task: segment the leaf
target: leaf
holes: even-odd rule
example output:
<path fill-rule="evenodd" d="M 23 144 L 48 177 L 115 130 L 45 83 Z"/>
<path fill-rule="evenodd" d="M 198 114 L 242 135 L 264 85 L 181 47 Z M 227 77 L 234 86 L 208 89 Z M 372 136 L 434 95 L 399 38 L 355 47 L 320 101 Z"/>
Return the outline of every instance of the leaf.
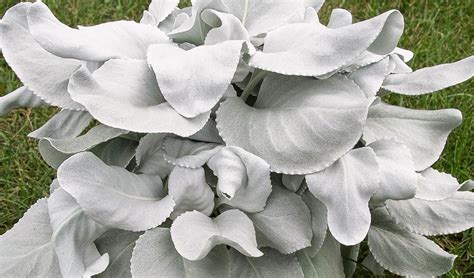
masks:
<path fill-rule="evenodd" d="M 344 9 L 337 8 L 332 10 L 327 27 L 330 28 L 334 29 L 343 27 L 348 26 L 352 24 L 352 14 L 348 11 Z"/>
<path fill-rule="evenodd" d="M 60 267 L 63 277 L 80 277 L 87 273 L 94 275 L 104 271 L 109 261 L 108 254 L 100 255 L 94 243 L 97 238 L 107 230 L 107 227 L 97 223 L 85 214 L 81 208 L 71 196 L 61 188 L 54 191 L 48 200 L 48 205 L 51 225 L 53 231 L 51 239 L 58 257 Z M 90 266 L 94 266 L 94 263 L 101 260 L 105 260 L 105 265 L 97 271 L 91 271 Z"/>
<path fill-rule="evenodd" d="M 393 74 L 388 76 L 384 81 L 383 88 L 388 91 L 405 95 L 418 95 L 430 93 L 444 89 L 458 84 L 470 79 L 474 76 L 474 56 L 471 56 L 462 60 L 449 64 L 438 65 L 433 67 L 424 68 L 411 73 Z"/>
<path fill-rule="evenodd" d="M 417 179 L 416 198 L 431 201 L 436 201 L 446 199 L 450 197 L 457 192 L 461 186 L 455 178 L 449 174 L 440 172 L 432 168 L 428 168 L 420 173 Z"/>
<path fill-rule="evenodd" d="M 173 166 L 164 159 L 164 139 L 169 135 L 165 134 L 148 134 L 140 139 L 139 144 L 136 150 L 136 161 L 137 165 L 134 171 L 139 174 L 158 175 L 163 179 L 171 173 Z"/>
<path fill-rule="evenodd" d="M 378 102 L 369 109 L 369 114 L 364 131 L 363 138 L 367 144 L 383 139 L 393 139 L 406 145 L 410 150 L 414 160 L 415 166 L 415 170 L 420 171 L 424 170 L 437 161 L 443 149 L 449 134 L 453 129 L 460 125 L 462 118 L 460 111 L 453 109 L 448 109 L 429 111 L 411 109 L 389 105 L 383 102 Z"/>
<path fill-rule="evenodd" d="M 241 254 L 237 251 L 233 249 L 230 249 L 231 268 L 231 276 L 229 277 L 236 278 L 245 277 L 250 278 L 273 277 L 285 277 L 304 278 L 303 273 L 295 256 L 293 255 L 283 255 L 271 248 L 263 248 L 264 254 L 262 257 L 256 258 L 248 257 Z"/>
<path fill-rule="evenodd" d="M 179 0 L 152 0 L 149 6 L 149 11 L 151 15 L 153 15 L 155 20 L 157 24 L 165 20 L 178 5 L 179 4 Z"/>
<path fill-rule="evenodd" d="M 255 237 L 255 230 L 252 221 L 243 213 L 238 210 L 228 210 L 213 219 L 197 211 L 187 212 L 178 217 L 173 223 L 171 227 L 171 236 L 176 249 L 184 258 L 193 261 L 198 261 L 206 257 L 213 248 L 217 245 L 226 244 L 236 249 L 243 254 L 250 257 L 258 257 L 264 255 L 261 251 L 257 249 L 257 243 Z"/>
<path fill-rule="evenodd" d="M 191 140 L 199 141 L 204 142 L 220 144 L 224 144 L 224 143 L 218 132 L 215 120 L 211 118 L 201 130 L 194 134 L 188 137 Z M 236 96 L 236 93 L 233 95 Z"/>
<path fill-rule="evenodd" d="M 133 251 L 131 262 L 132 273 L 134 277 L 220 277 L 229 277 L 230 271 L 230 261 L 228 251 L 224 246 L 216 247 L 204 258 L 198 261 L 191 261 L 184 258 L 177 252 L 173 244 L 169 229 L 161 228 L 156 228 L 147 231 L 139 238 Z"/>
<path fill-rule="evenodd" d="M 99 223 L 116 228 L 133 231 L 140 231 L 156 227 L 166 220 L 173 210 L 175 204 L 171 196 L 163 197 L 161 178 L 154 176 L 133 174 L 122 168 L 106 165 L 92 153 L 86 152 L 74 155 L 62 164 L 58 170 L 58 179 L 62 188 L 72 195 L 87 214 Z"/>
<path fill-rule="evenodd" d="M 94 118 L 106 125 L 116 128 L 145 133 L 172 133 L 182 136 L 188 136 L 194 134 L 204 126 L 208 119 L 210 113 L 206 113 L 190 119 L 182 117 L 166 102 L 160 92 L 153 73 L 148 67 L 144 60 L 130 60 L 120 59 L 107 61 L 100 69 L 91 74 L 83 68 L 79 70 L 72 76 L 69 87 L 72 98 L 84 105 Z"/>
<path fill-rule="evenodd" d="M 394 223 L 384 208 L 380 208 L 372 211 L 373 219 L 373 223 L 368 234 L 368 243 L 370 250 L 378 264 L 393 273 L 405 276 L 438 276 L 447 272 L 452 268 L 455 256 L 445 252 L 433 242 L 419 235 L 414 234 L 402 229 Z"/>
<path fill-rule="evenodd" d="M 242 41 L 229 41 L 213 45 L 199 46 L 187 51 L 172 45 L 160 44 L 151 46 L 148 51 L 148 63 L 152 66 L 162 93 L 167 102 L 180 114 L 188 118 L 196 117 L 211 110 L 223 96 L 231 82 L 236 70 L 239 60 L 242 47 Z M 209 76 L 213 77 L 211 80 Z"/>
<path fill-rule="evenodd" d="M 403 31 L 403 16 L 397 11 L 390 11 L 368 20 L 335 29 L 328 28 L 320 24 L 294 23 L 275 29 L 267 34 L 263 51 L 259 51 L 252 56 L 249 62 L 250 66 L 264 70 L 287 75 L 314 76 L 323 75 L 341 68 L 346 65 L 367 50 L 380 55 L 387 54 L 395 48 Z"/>
<path fill-rule="evenodd" d="M 31 32 L 37 42 L 49 52 L 57 56 L 65 58 L 72 58 L 81 60 L 102 62 L 110 59 L 119 58 L 145 59 L 148 46 L 153 44 L 164 43 L 170 43 L 169 38 L 162 32 L 158 29 L 151 26 L 130 21 L 121 21 L 111 22 L 89 27 L 81 27 L 79 30 L 68 27 L 55 18 L 46 5 L 41 2 L 37 2 L 28 9 L 28 21 Z"/>
<path fill-rule="evenodd" d="M 312 195 L 309 191 L 305 191 L 302 195 L 302 198 L 306 205 L 310 209 L 311 218 L 312 238 L 310 247 L 306 248 L 306 252 L 308 253 L 310 257 L 314 257 L 319 251 L 323 245 L 325 238 L 326 238 L 328 226 L 327 221 L 327 210 L 325 205 L 319 200 Z"/>
<path fill-rule="evenodd" d="M 33 5 L 30 3 L 19 3 L 6 12 L 0 24 L 0 37 L 2 37 L 2 48 L 3 56 L 8 64 L 13 70 L 24 85 L 45 102 L 51 105 L 58 106 L 62 108 L 80 110 L 84 109 L 81 105 L 73 101 L 67 91 L 68 81 L 71 75 L 81 66 L 81 62 L 76 60 L 60 58 L 46 51 L 33 39 L 28 26 L 27 13 L 28 8 Z"/>
<path fill-rule="evenodd" d="M 176 204 L 176 206 L 171 216 L 172 220 L 185 212 L 196 210 L 208 216 L 210 216 L 214 208 L 214 193 L 206 182 L 205 176 L 203 168 L 191 169 L 176 166 L 171 173 L 168 180 L 168 185 L 169 195 L 172 196 Z"/>
<path fill-rule="evenodd" d="M 53 233 L 48 212 L 47 200 L 44 198 L 36 202 L 13 227 L 13 228 L 0 236 L 0 276 L 7 276 L 28 277 L 33 276 L 46 277 L 62 277 L 60 271 L 58 260 L 51 239 Z"/>
<path fill-rule="evenodd" d="M 286 187 L 285 188 L 293 192 L 297 192 L 298 190 L 301 186 L 304 181 L 304 175 L 282 175 L 282 185 Z"/>
<path fill-rule="evenodd" d="M 165 153 L 164 157 L 166 161 L 174 165 L 186 168 L 190 168 L 195 169 L 201 167 L 208 162 L 210 158 L 216 154 L 222 147 L 216 144 L 201 142 L 197 142 L 186 139 L 168 137 L 165 140 L 163 148 Z"/>
<path fill-rule="evenodd" d="M 410 150 L 403 144 L 393 140 L 380 140 L 367 145 L 375 152 L 377 161 L 379 165 L 380 185 L 371 201 L 378 203 L 382 203 L 386 200 L 390 199 L 397 200 L 411 199 L 415 196 L 417 179 L 418 174 L 415 172 L 415 168 Z"/>
<path fill-rule="evenodd" d="M 48 105 L 43 101 L 29 89 L 23 86 L 17 89 L 12 92 L 0 97 L 0 116 L 3 116 L 17 108 L 26 107 L 31 107 L 31 108 L 44 106 Z"/>
<path fill-rule="evenodd" d="M 97 248 L 101 254 L 108 253 L 110 258 L 110 263 L 105 271 L 98 276 L 101 277 L 108 277 L 112 278 L 117 277 L 132 277 L 130 270 L 130 261 L 132 257 L 132 252 L 136 241 L 139 237 L 140 233 L 125 231 L 116 229 L 112 229 L 105 233 L 95 241 Z"/>
<path fill-rule="evenodd" d="M 248 40 L 250 36 L 245 28 L 238 18 L 231 14 L 219 12 L 214 10 L 208 10 L 203 11 L 201 15 L 202 20 L 208 25 L 212 28 L 206 36 L 204 43 L 206 45 L 213 45 L 227 41 L 234 40 Z"/>
<path fill-rule="evenodd" d="M 359 139 L 367 113 L 369 101 L 355 84 L 341 76 L 323 80 L 301 77 L 292 77 L 270 74 L 265 79 L 261 87 L 257 101 L 254 107 L 247 106 L 240 98 L 229 98 L 221 104 L 217 114 L 217 125 L 221 136 L 227 144 L 240 147 L 260 157 L 269 163 L 272 171 L 291 175 L 312 173 L 324 169 L 353 147 Z"/>
<path fill-rule="evenodd" d="M 474 216 L 472 212 L 474 209 L 474 193 L 470 192 L 457 192 L 447 199 L 433 201 L 414 198 L 414 199 L 399 201 L 391 201 L 387 202 L 387 210 L 399 226 L 403 227 L 408 230 L 421 235 L 425 235 L 429 236 L 451 234 L 458 233 L 474 226 Z"/>
<path fill-rule="evenodd" d="M 76 137 L 80 135 L 89 125 L 92 120 L 91 116 L 87 111 L 62 110 L 55 115 L 50 119 L 40 128 L 30 133 L 28 136 L 32 138 L 39 139 L 49 138 L 54 139 L 67 139 Z"/>
<path fill-rule="evenodd" d="M 106 164 L 110 166 L 117 166 L 122 168 L 126 168 L 130 163 L 133 159 L 135 155 L 135 150 L 137 147 L 137 142 L 123 138 L 118 137 L 94 147 L 91 151 L 95 154 Z M 116 150 L 120 150 L 119 152 Z"/>
<path fill-rule="evenodd" d="M 216 190 L 219 197 L 220 203 L 226 204 L 250 213 L 260 212 L 264 209 L 267 199 L 272 191 L 272 187 L 270 179 L 270 167 L 264 160 L 240 148 L 231 146 L 222 148 L 214 155 L 210 159 L 207 164 L 209 167 L 218 178 L 218 182 Z"/>
<path fill-rule="evenodd" d="M 252 214 L 248 214 L 256 229 L 263 237 L 261 242 L 259 238 L 259 246 L 268 246 L 273 248 L 284 254 L 291 254 L 298 250 L 302 249 L 311 245 L 312 234 L 311 225 L 311 216 L 309 210 L 299 196 L 282 188 L 275 186 L 264 210 L 260 212 Z"/>
<path fill-rule="evenodd" d="M 470 191 L 474 189 L 474 182 L 471 180 L 467 180 L 465 181 L 464 181 L 461 185 L 459 189 L 459 191 Z"/>
<path fill-rule="evenodd" d="M 223 0 L 223 3 L 229 7 L 229 13 L 235 16 L 240 20 L 247 30 L 250 36 L 255 36 L 266 33 L 288 22 L 295 14 L 304 10 L 304 5 L 303 0 L 288 1 L 248 0 L 243 1 Z"/>
<path fill-rule="evenodd" d="M 377 263 L 377 262 L 371 253 L 369 251 L 369 253 L 365 259 L 363 260 L 362 265 L 368 269 L 374 274 L 381 275 L 384 273 L 385 269 Z"/>
<path fill-rule="evenodd" d="M 356 270 L 357 265 L 357 261 L 359 254 L 360 248 L 360 244 L 356 244 L 358 245 L 348 246 L 341 246 L 341 255 L 343 259 L 344 271 L 346 277 L 353 277 L 354 274 Z"/>
<path fill-rule="evenodd" d="M 359 86 L 365 94 L 368 99 L 375 96 L 381 87 L 384 80 L 386 76 L 390 74 L 390 65 L 389 60 L 391 59 L 387 57 L 380 61 L 358 69 L 350 74 L 349 77 L 351 79 Z"/>
<path fill-rule="evenodd" d="M 380 182 L 378 174 L 378 165 L 374 151 L 370 148 L 366 147 L 353 150 L 349 152 L 331 166 L 322 171 L 306 176 L 306 182 L 311 193 L 318 199 L 325 204 L 328 211 L 328 225 L 332 235 L 342 244 L 347 245 L 354 245 L 361 242 L 367 234 L 371 220 L 368 202 L 371 197 L 377 190 Z"/>
<path fill-rule="evenodd" d="M 304 249 L 296 253 L 297 258 L 300 265 L 303 271 L 305 277 L 331 278 L 336 277 L 341 278 L 345 277 L 344 274 L 344 269 L 342 257 L 341 258 L 340 244 L 328 233 L 321 248 L 317 254 L 313 257 L 308 253 L 308 249 Z"/>

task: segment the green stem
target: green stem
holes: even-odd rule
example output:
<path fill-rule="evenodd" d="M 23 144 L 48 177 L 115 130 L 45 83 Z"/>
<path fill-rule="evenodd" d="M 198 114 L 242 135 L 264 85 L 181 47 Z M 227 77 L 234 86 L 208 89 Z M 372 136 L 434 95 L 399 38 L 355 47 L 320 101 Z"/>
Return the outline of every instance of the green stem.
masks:
<path fill-rule="evenodd" d="M 240 97 L 245 101 L 247 100 L 251 93 L 263 79 L 266 76 L 267 72 L 262 70 L 256 69 L 251 78 L 249 82 L 246 87 L 242 93 Z"/>

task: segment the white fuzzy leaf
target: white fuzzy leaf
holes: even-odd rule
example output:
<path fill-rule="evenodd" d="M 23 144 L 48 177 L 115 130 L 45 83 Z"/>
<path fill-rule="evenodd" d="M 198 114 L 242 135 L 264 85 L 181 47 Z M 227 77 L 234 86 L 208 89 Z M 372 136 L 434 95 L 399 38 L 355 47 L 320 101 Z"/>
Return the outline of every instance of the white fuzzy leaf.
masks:
<path fill-rule="evenodd" d="M 465 180 L 467 181 L 464 181 L 461 185 L 459 189 L 459 191 L 472 191 L 474 188 L 474 181 L 470 180 Z"/>
<path fill-rule="evenodd" d="M 328 233 L 320 250 L 315 256 L 311 256 L 307 249 L 304 249 L 296 253 L 297 258 L 300 265 L 304 273 L 305 277 L 330 278 L 341 278 L 345 277 L 344 272 L 343 260 L 341 254 L 340 248 L 340 244 Z"/>
<path fill-rule="evenodd" d="M 211 143 L 197 142 L 186 139 L 168 137 L 164 142 L 164 146 L 163 147 L 165 155 L 165 160 L 174 165 L 186 168 L 198 168 L 202 166 L 207 163 L 209 159 L 219 151 L 223 147 Z"/>
<path fill-rule="evenodd" d="M 148 51 L 148 62 L 152 67 L 156 75 L 157 80 L 162 93 L 167 102 L 179 113 L 184 116 L 189 118 L 198 116 L 211 110 L 218 102 L 226 91 L 232 80 L 238 64 L 242 47 L 242 41 L 228 41 L 222 43 L 206 46 L 199 46 L 187 51 L 173 45 L 161 44 L 151 46 Z"/>
<path fill-rule="evenodd" d="M 89 27 L 81 27 L 79 30 L 68 27 L 55 18 L 46 5 L 41 2 L 35 2 L 28 11 L 28 21 L 31 32 L 37 42 L 45 48 L 49 52 L 60 57 L 71 58 L 88 61 L 105 61 L 115 58 L 122 58 L 145 59 L 148 46 L 152 44 L 163 43 L 170 43 L 169 38 L 157 28 L 151 26 L 130 21 L 121 21 L 111 22 Z"/>
<path fill-rule="evenodd" d="M 281 277 L 304 278 L 303 273 L 295 256 L 293 255 L 283 255 L 271 248 L 263 248 L 264 256 L 257 258 L 248 257 L 241 254 L 237 251 L 233 249 L 230 250 L 231 268 L 231 278 L 240 278 L 244 277 L 249 278 L 274 277 Z"/>
<path fill-rule="evenodd" d="M 161 94 L 152 71 L 143 60 L 130 60 L 121 59 L 107 61 L 100 69 L 91 74 L 85 69 L 78 70 L 73 76 L 69 85 L 69 91 L 74 99 L 84 105 L 95 118 L 102 123 L 112 127 L 138 132 L 151 133 L 172 133 L 182 136 L 188 136 L 194 134 L 204 126 L 208 119 L 210 113 L 206 113 L 190 119 L 182 117 L 166 102 Z"/>
<path fill-rule="evenodd" d="M 220 144 L 224 144 L 224 143 L 218 132 L 215 120 L 211 118 L 201 130 L 194 134 L 188 137 L 191 140 L 206 142 Z M 232 96 L 236 96 L 235 90 L 234 92 L 235 94 Z"/>
<path fill-rule="evenodd" d="M 228 250 L 223 246 L 215 247 L 204 259 L 197 261 L 191 261 L 184 258 L 176 251 L 171 238 L 169 229 L 161 228 L 154 228 L 156 229 L 146 231 L 139 239 L 136 244 L 131 261 L 131 268 L 133 277 L 191 277 L 228 278 L 230 275 L 230 262 Z"/>
<path fill-rule="evenodd" d="M 98 276 L 102 278 L 111 277 L 109 278 L 122 277 L 131 277 L 130 266 L 130 261 L 132 256 L 132 252 L 136 241 L 139 237 L 140 233 L 126 231 L 122 230 L 114 229 L 105 233 L 99 238 L 95 242 L 100 253 L 103 254 L 108 253 L 110 258 L 110 263 L 105 271 Z"/>
<path fill-rule="evenodd" d="M 122 168 L 107 165 L 91 153 L 85 152 L 73 156 L 63 163 L 58 170 L 58 179 L 62 187 L 73 196 L 86 213 L 99 223 L 116 228 L 133 231 L 140 231 L 156 227 L 166 220 L 173 210 L 175 204 L 171 196 L 163 197 L 162 182 L 158 176 L 136 175 Z"/>
<path fill-rule="evenodd" d="M 149 10 L 150 14 L 154 17 L 156 24 L 160 23 L 168 17 L 177 6 L 179 4 L 179 0 L 152 0 L 149 6 Z"/>
<path fill-rule="evenodd" d="M 352 24 L 352 14 L 348 11 L 344 9 L 337 8 L 337 9 L 332 10 L 327 27 L 334 29 L 347 26 Z"/>
<path fill-rule="evenodd" d="M 185 259 L 196 261 L 200 260 L 206 257 L 211 250 L 217 245 L 225 244 L 230 246 L 247 256 L 252 257 L 258 257 L 264 255 L 261 251 L 257 249 L 257 244 L 255 236 L 255 230 L 252 221 L 243 213 L 237 210 L 229 210 L 212 219 L 201 213 L 196 211 L 184 213 L 174 221 L 171 227 L 171 236 L 176 249 Z"/>
<path fill-rule="evenodd" d="M 240 98 L 230 98 L 222 103 L 217 113 L 217 125 L 221 136 L 228 145 L 238 146 L 260 157 L 269 163 L 272 171 L 287 174 L 307 174 L 324 169 L 353 147 L 359 140 L 366 117 L 370 100 L 366 99 L 362 91 L 352 82 L 344 77 L 338 76 L 324 80 L 302 77 L 291 77 L 272 74 L 265 78 L 254 107 L 247 106 Z"/>
<path fill-rule="evenodd" d="M 201 13 L 202 20 L 212 28 L 208 33 L 204 41 L 205 45 L 212 45 L 220 43 L 231 40 L 248 40 L 250 36 L 245 28 L 238 18 L 231 14 L 219 12 L 214 10 L 204 10 L 202 14 Z"/>
<path fill-rule="evenodd" d="M 32 91 L 25 87 L 22 87 L 17 89 L 12 92 L 0 97 L 0 116 L 4 116 L 11 111 L 17 108 L 25 107 L 29 107 L 33 108 L 42 106 L 46 106 L 48 104 L 43 101 L 36 95 Z"/>
<path fill-rule="evenodd" d="M 237 17 L 247 29 L 250 36 L 255 36 L 267 33 L 267 32 L 287 23 L 295 14 L 304 10 L 304 0 L 283 1 L 263 0 L 247 0 L 243 1 L 223 0 L 224 4 L 228 6 L 229 9 L 229 13 Z"/>
<path fill-rule="evenodd" d="M 408 276 L 438 276 L 444 274 L 452 268 L 455 256 L 445 252 L 433 242 L 420 235 L 414 234 L 402 229 L 394 223 L 384 208 L 379 208 L 373 212 L 373 224 L 370 229 L 368 236 L 368 243 L 370 250 L 378 264 L 389 271 L 399 275 Z"/>
<path fill-rule="evenodd" d="M 322 171 L 306 176 L 306 180 L 310 191 L 315 197 L 324 203 L 328 210 L 328 225 L 332 235 L 341 243 L 345 245 L 353 245 L 362 241 L 365 237 L 369 229 L 371 220 L 368 201 L 377 190 L 380 182 L 378 174 L 378 165 L 374 151 L 367 147 L 353 150 L 349 152 L 331 166 Z"/>
<path fill-rule="evenodd" d="M 281 181 L 283 186 L 289 190 L 296 193 L 301 186 L 304 180 L 304 175 L 282 175 L 282 179 Z"/>
<path fill-rule="evenodd" d="M 346 65 L 367 50 L 381 55 L 390 53 L 396 46 L 403 30 L 403 18 L 398 11 L 390 11 L 371 19 L 347 26 L 335 29 L 328 28 L 319 24 L 313 24 L 299 23 L 286 25 L 268 33 L 265 39 L 265 44 L 263 52 L 257 52 L 250 60 L 249 65 L 264 70 L 275 72 L 287 75 L 318 76 L 334 71 Z"/>
<path fill-rule="evenodd" d="M 406 145 L 411 151 L 414 161 L 416 170 L 421 171 L 429 167 L 437 161 L 443 149 L 449 134 L 453 129 L 460 125 L 462 118 L 460 111 L 453 109 L 448 109 L 431 111 L 417 110 L 394 106 L 379 102 L 370 108 L 366 125 L 364 129 L 363 139 L 368 143 L 383 139 L 394 139 Z"/>
<path fill-rule="evenodd" d="M 91 151 L 95 154 L 106 164 L 112 166 L 117 166 L 122 168 L 126 168 L 130 163 L 133 160 L 138 143 L 134 141 L 123 138 L 118 137 L 94 147 Z"/>
<path fill-rule="evenodd" d="M 350 74 L 349 77 L 351 79 L 359 86 L 368 98 L 374 97 L 377 93 L 381 87 L 384 80 L 389 73 L 390 68 L 389 67 L 389 60 L 391 60 L 387 57 L 380 61 L 358 69 Z"/>
<path fill-rule="evenodd" d="M 134 171 L 135 172 L 141 174 L 155 175 L 159 175 L 163 179 L 170 173 L 173 168 L 173 166 L 164 159 L 164 140 L 168 134 L 148 134 L 141 138 L 138 146 L 136 150 L 136 160 L 137 166 Z"/>
<path fill-rule="evenodd" d="M 310 246 L 312 236 L 310 211 L 305 204 L 297 194 L 288 191 L 282 188 L 275 186 L 263 211 L 258 213 L 248 215 L 254 224 L 256 231 L 260 233 L 263 237 L 263 245 L 259 242 L 260 246 L 268 246 L 273 248 L 284 254 L 289 254 L 306 247 Z"/>
<path fill-rule="evenodd" d="M 208 161 L 208 166 L 218 178 L 217 191 L 220 198 L 220 202 L 250 213 L 260 212 L 264 209 L 266 202 L 272 190 L 270 179 L 270 167 L 264 160 L 238 147 L 224 147 Z"/>
<path fill-rule="evenodd" d="M 176 206 L 171 216 L 172 219 L 187 211 L 191 211 L 196 210 L 208 216 L 211 215 L 214 208 L 214 193 L 206 182 L 205 176 L 203 168 L 191 169 L 176 166 L 168 177 L 168 190 L 170 196 L 172 196 L 176 204 Z"/>
<path fill-rule="evenodd" d="M 415 168 L 410 150 L 403 144 L 392 140 L 391 140 L 380 140 L 367 145 L 374 150 L 379 167 L 380 181 L 380 185 L 375 194 L 371 200 L 377 202 L 383 202 L 388 199 L 399 200 L 410 199 L 415 196 L 417 179 L 418 174 L 415 172 Z"/>
<path fill-rule="evenodd" d="M 39 139 L 49 138 L 54 139 L 68 139 L 73 138 L 78 136 L 85 130 L 92 120 L 91 116 L 88 112 L 82 111 L 62 110 L 47 121 L 43 126 L 27 135 L 32 138 Z"/>
<path fill-rule="evenodd" d="M 418 234 L 430 236 L 437 235 L 452 234 L 461 232 L 474 226 L 474 197 L 474 193 L 470 192 L 456 192 L 449 198 L 442 200 L 433 201 L 414 198 L 414 199 L 399 201 L 387 201 L 387 207 L 388 211 L 395 220 L 398 225 Z"/>
<path fill-rule="evenodd" d="M 456 178 L 446 173 L 440 172 L 432 168 L 428 168 L 420 173 L 417 179 L 416 198 L 425 200 L 432 201 L 442 200 L 448 198 L 454 194 L 461 186 L 458 182 Z"/>
<path fill-rule="evenodd" d="M 53 231 L 52 240 L 57 254 L 62 275 L 65 277 L 79 277 L 87 273 L 92 274 L 88 277 L 102 272 L 105 268 L 101 269 L 99 267 L 99 272 L 91 271 L 88 266 L 95 267 L 94 263 L 99 262 L 104 258 L 106 267 L 109 261 L 108 254 L 100 255 L 94 243 L 97 238 L 107 230 L 107 227 L 96 222 L 86 215 L 81 208 L 71 196 L 61 188 L 54 191 L 48 200 L 48 205 L 51 225 Z"/>
<path fill-rule="evenodd" d="M 0 24 L 0 35 L 2 38 L 2 46 L 3 56 L 8 64 L 14 71 L 24 85 L 35 93 L 39 97 L 47 103 L 56 106 L 69 109 L 84 109 L 81 105 L 73 101 L 67 91 L 68 81 L 71 75 L 81 66 L 81 62 L 76 60 L 60 58 L 46 51 L 35 41 L 30 33 L 27 20 L 27 10 L 33 4 L 29 3 L 20 3 L 7 11 Z"/>
<path fill-rule="evenodd" d="M 319 200 L 312 195 L 309 191 L 305 191 L 302 197 L 303 200 L 310 211 L 311 217 L 311 226 L 313 235 L 311 242 L 311 246 L 306 249 L 306 252 L 312 257 L 316 256 L 316 255 L 322 247 L 327 234 L 327 226 L 328 228 L 327 219 L 327 209 L 325 205 Z"/>
<path fill-rule="evenodd" d="M 0 276 L 5 277 L 62 277 L 57 256 L 54 250 L 54 246 L 51 240 L 53 232 L 50 223 L 47 201 L 46 199 L 41 199 L 30 208 L 13 228 L 0 236 Z"/>
<path fill-rule="evenodd" d="M 418 95 L 430 93 L 444 89 L 461 83 L 473 77 L 474 75 L 474 56 L 469 57 L 453 63 L 434 66 L 435 67 L 424 68 L 411 73 L 399 74 L 393 74 L 387 77 L 384 82 L 383 88 L 388 91 L 406 95 Z"/>

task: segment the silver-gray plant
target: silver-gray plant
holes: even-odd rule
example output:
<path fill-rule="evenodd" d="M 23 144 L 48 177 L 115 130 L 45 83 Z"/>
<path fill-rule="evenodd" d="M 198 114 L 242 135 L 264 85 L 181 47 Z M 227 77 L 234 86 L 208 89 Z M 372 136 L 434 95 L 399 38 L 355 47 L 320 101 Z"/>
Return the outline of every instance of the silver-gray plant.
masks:
<path fill-rule="evenodd" d="M 454 109 L 423 111 L 389 105 L 380 99 L 385 94 L 421 95 L 437 91 L 470 79 L 474 73 L 474 56 L 452 63 L 414 71 L 406 64 L 414 53 L 397 47 L 404 28 L 403 15 L 393 10 L 354 24 L 348 10 L 334 9 L 327 27 L 319 22 L 317 13 L 323 0 L 194 0 L 191 8 L 177 9 L 178 0 L 153 0 L 140 23 L 121 21 L 74 29 L 60 23 L 43 3 L 20 3 L 7 11 L 0 24 L 2 54 L 25 86 L 0 99 L 0 115 L 20 106 L 52 105 L 63 109 L 30 136 L 39 140 L 39 149 L 45 161 L 57 170 L 57 179 L 52 182 L 50 197 L 38 201 L 11 230 L 0 237 L 0 277 L 88 277 L 98 274 L 103 277 L 341 277 L 353 275 L 360 244 L 366 238 L 370 252 L 363 264 L 376 273 L 385 270 L 405 276 L 437 276 L 449 271 L 455 258 L 425 237 L 461 232 L 474 226 L 474 198 L 471 181 L 461 184 L 450 175 L 430 168 L 439 158 L 450 132 L 462 122 L 461 112 Z"/>

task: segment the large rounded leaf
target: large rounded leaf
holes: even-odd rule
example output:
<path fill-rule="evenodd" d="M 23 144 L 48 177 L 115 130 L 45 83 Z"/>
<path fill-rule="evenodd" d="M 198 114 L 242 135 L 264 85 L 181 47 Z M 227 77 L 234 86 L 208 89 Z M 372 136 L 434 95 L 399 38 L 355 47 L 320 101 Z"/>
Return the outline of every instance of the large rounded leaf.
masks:
<path fill-rule="evenodd" d="M 223 244 L 229 245 L 245 255 L 251 257 L 259 257 L 263 255 L 261 251 L 257 249 L 257 245 L 253 223 L 244 213 L 237 210 L 229 210 L 212 219 L 201 213 L 196 211 L 184 213 L 173 222 L 171 229 L 171 235 L 177 251 L 185 258 L 189 260 L 196 261 L 204 259 L 215 246 Z"/>
<path fill-rule="evenodd" d="M 377 190 L 380 181 L 378 171 L 378 165 L 374 151 L 367 147 L 353 150 L 344 156 L 335 163 L 323 171 L 306 176 L 306 180 L 310 191 L 315 197 L 326 205 L 328 212 L 328 223 L 329 229 L 334 237 L 341 243 L 345 245 L 353 245 L 361 242 L 365 237 L 370 227 L 371 217 L 368 202 Z"/>
<path fill-rule="evenodd" d="M 438 276 L 447 272 L 452 268 L 454 260 L 456 256 L 447 253 L 433 242 L 422 236 L 408 232 L 395 224 L 388 214 L 385 208 L 380 208 L 372 212 L 373 216 L 373 224 L 370 229 L 368 236 L 368 243 L 370 250 L 378 264 L 393 273 L 404 276 Z"/>
<path fill-rule="evenodd" d="M 105 23 L 100 25 L 88 27 L 81 27 L 79 30 L 68 27 L 55 18 L 46 5 L 41 2 L 35 2 L 28 11 L 28 21 L 32 34 L 37 42 L 43 46 L 49 52 L 60 57 L 71 58 L 88 61 L 106 61 L 113 58 L 124 58 L 145 59 L 148 46 L 152 44 L 163 43 L 169 43 L 170 41 L 166 35 L 158 29 L 151 26 L 130 21 L 121 21 Z"/>
<path fill-rule="evenodd" d="M 144 60 L 131 60 L 120 59 L 108 61 L 98 70 L 91 74 L 83 68 L 77 71 L 73 76 L 69 85 L 69 91 L 73 99 L 84 105 L 87 109 L 98 121 L 109 126 L 136 132 L 151 133 L 172 133 L 182 136 L 189 136 L 200 130 L 207 122 L 210 112 L 203 114 L 191 119 L 185 118 L 179 114 L 166 102 L 161 94 L 153 72 Z"/>
<path fill-rule="evenodd" d="M 146 231 L 138 240 L 134 249 L 131 261 L 131 269 L 133 277 L 180 277 L 189 278 L 193 277 L 226 278 L 230 276 L 230 263 L 228 251 L 224 246 L 216 247 L 204 258 L 198 261 L 191 261 L 184 258 L 177 252 L 171 238 L 169 229 L 160 228 Z"/>
<path fill-rule="evenodd" d="M 443 149 L 449 134 L 453 129 L 460 125 L 462 118 L 460 111 L 453 109 L 449 109 L 430 111 L 416 110 L 390 105 L 380 102 L 370 108 L 366 126 L 364 128 L 363 139 L 368 143 L 383 139 L 394 139 L 406 145 L 410 150 L 414 160 L 416 171 L 423 171 L 437 161 Z"/>
<path fill-rule="evenodd" d="M 370 100 L 364 97 L 363 92 L 351 81 L 343 77 L 339 76 L 324 80 L 317 80 L 313 78 L 293 77 L 271 74 L 265 78 L 254 108 L 247 106 L 240 98 L 230 98 L 223 102 L 217 113 L 217 123 L 220 134 L 228 145 L 238 146 L 262 158 L 270 164 L 272 171 L 288 174 L 307 174 L 322 170 L 330 165 L 354 146 L 359 140 L 366 117 Z"/>
<path fill-rule="evenodd" d="M 64 162 L 58 170 L 58 180 L 62 187 L 73 196 L 86 213 L 99 223 L 116 228 L 134 231 L 140 231 L 156 227 L 166 220 L 173 210 L 175 204 L 171 196 L 163 197 L 161 178 L 155 176 L 141 175 L 135 175 L 122 168 L 107 165 L 90 152 L 77 154 Z"/>
<path fill-rule="evenodd" d="M 288 75 L 317 76 L 332 72 L 346 65 L 367 50 L 377 54 L 388 54 L 395 48 L 403 31 L 403 16 L 397 11 L 390 11 L 371 19 L 336 29 L 328 28 L 320 24 L 299 23 L 286 25 L 270 32 L 266 35 L 264 50 L 256 53 L 251 58 L 249 64 L 254 67 L 265 70 Z"/>

